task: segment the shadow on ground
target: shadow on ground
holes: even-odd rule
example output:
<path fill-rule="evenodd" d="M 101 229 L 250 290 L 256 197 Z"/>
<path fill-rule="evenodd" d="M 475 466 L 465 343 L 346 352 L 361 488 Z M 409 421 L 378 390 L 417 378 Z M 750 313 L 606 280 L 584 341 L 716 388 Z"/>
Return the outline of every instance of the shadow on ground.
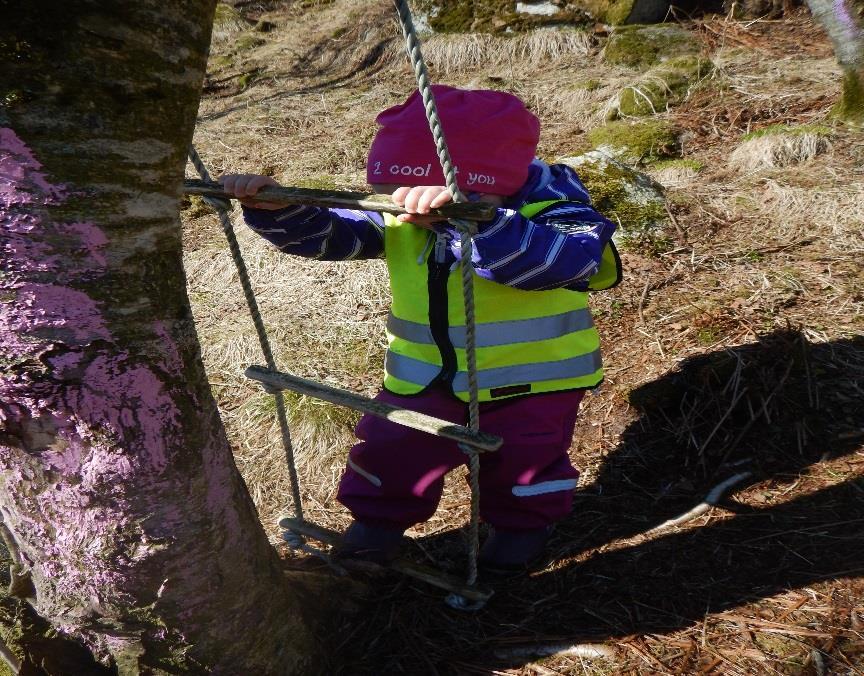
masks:
<path fill-rule="evenodd" d="M 608 455 L 595 482 L 577 491 L 573 516 L 558 527 L 551 546 L 557 561 L 540 573 L 493 585 L 497 593 L 484 611 L 465 615 L 446 609 L 437 593 L 402 580 L 378 589 L 382 593 L 362 623 L 352 621 L 337 652 L 339 673 L 482 673 L 523 665 L 527 659 L 500 659 L 495 652 L 517 642 L 612 641 L 634 634 L 666 633 L 694 626 L 707 615 L 822 581 L 864 575 L 864 391 L 864 337 L 812 345 L 798 332 L 788 331 L 766 335 L 759 342 L 687 359 L 670 373 L 631 392 L 628 400 L 640 415 L 625 429 L 618 447 Z M 643 538 L 641 534 L 700 503 L 714 485 L 745 471 L 753 474 L 734 488 L 743 502 L 724 501 L 725 517 L 702 526 Z M 446 564 L 460 560 L 458 534 L 425 539 L 423 547 Z M 842 651 L 844 638 L 831 644 Z M 861 579 L 847 581 L 864 589 Z"/>

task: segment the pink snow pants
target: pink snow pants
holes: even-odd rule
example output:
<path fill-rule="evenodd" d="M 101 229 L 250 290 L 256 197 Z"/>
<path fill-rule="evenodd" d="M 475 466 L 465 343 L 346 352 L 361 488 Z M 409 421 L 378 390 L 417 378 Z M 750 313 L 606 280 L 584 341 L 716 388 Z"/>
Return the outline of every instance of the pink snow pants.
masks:
<path fill-rule="evenodd" d="M 483 431 L 502 437 L 504 442 L 499 451 L 480 453 L 480 512 L 483 520 L 500 530 L 525 530 L 545 527 L 569 514 L 578 473 L 567 456 L 583 391 L 567 391 L 532 395 L 480 404 L 480 426 Z M 348 465 L 340 483 L 338 500 L 349 509 L 358 521 L 400 528 L 405 528 L 431 518 L 442 495 L 444 474 L 468 460 L 454 442 L 408 428 L 374 416 L 364 415 L 354 432 L 360 441 L 350 451 Z M 377 396 L 377 400 L 415 410 L 462 425 L 467 424 L 467 405 L 442 388 L 407 397 L 383 391 Z"/>

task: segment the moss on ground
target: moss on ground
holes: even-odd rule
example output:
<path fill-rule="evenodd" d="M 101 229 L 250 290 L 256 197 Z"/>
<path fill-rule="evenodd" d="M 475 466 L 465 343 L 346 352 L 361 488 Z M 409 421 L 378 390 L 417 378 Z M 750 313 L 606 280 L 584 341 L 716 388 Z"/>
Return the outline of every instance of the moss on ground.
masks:
<path fill-rule="evenodd" d="M 864 84 L 862 72 L 850 68 L 845 70 L 843 80 L 841 97 L 832 109 L 832 116 L 845 121 L 859 124 L 864 122 Z"/>
<path fill-rule="evenodd" d="M 192 195 L 184 195 L 181 201 L 181 210 L 184 216 L 193 219 L 208 215 L 213 214 L 214 210 L 205 202 L 203 196 L 191 194 Z"/>
<path fill-rule="evenodd" d="M 602 80 L 591 78 L 584 80 L 575 82 L 570 84 L 570 87 L 575 90 L 595 91 L 603 86 Z"/>
<path fill-rule="evenodd" d="M 264 73 L 264 69 L 260 68 L 254 68 L 240 74 L 237 80 L 237 84 L 240 91 L 245 90 L 255 82 L 261 78 Z"/>
<path fill-rule="evenodd" d="M 667 60 L 677 57 L 698 55 L 702 48 L 691 32 L 677 26 L 665 25 L 634 25 L 618 27 L 609 39 L 603 53 L 603 58 L 607 63 L 635 68 L 646 68 Z"/>
<path fill-rule="evenodd" d="M 674 158 L 670 159 L 659 160 L 651 164 L 651 170 L 676 169 L 689 169 L 693 171 L 700 171 L 705 167 L 704 163 L 697 160 L 689 159 Z"/>
<path fill-rule="evenodd" d="M 321 175 L 306 175 L 292 180 L 291 184 L 296 187 L 323 190 L 337 190 L 342 189 L 339 183 L 330 175 L 319 174 Z"/>
<path fill-rule="evenodd" d="M 643 76 L 623 90 L 618 98 L 617 111 L 620 116 L 642 116 L 655 114 L 666 110 L 671 106 L 677 104 L 686 99 L 692 87 L 708 74 L 712 68 L 711 61 L 692 55 L 687 55 L 668 60 L 651 69 Z"/>
<path fill-rule="evenodd" d="M 263 44 L 267 41 L 254 33 L 247 33 L 238 37 L 234 44 L 234 52 L 250 50 Z"/>
<path fill-rule="evenodd" d="M 601 148 L 615 156 L 633 163 L 648 164 L 666 158 L 674 157 L 679 151 L 677 133 L 670 123 L 660 120 L 650 120 L 636 123 L 624 121 L 611 122 L 588 133 L 586 138 L 596 148 Z"/>

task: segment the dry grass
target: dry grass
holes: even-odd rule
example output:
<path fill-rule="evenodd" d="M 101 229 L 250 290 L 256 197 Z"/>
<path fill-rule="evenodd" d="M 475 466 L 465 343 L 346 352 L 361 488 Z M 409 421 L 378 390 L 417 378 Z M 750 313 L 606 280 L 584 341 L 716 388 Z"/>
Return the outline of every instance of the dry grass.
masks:
<path fill-rule="evenodd" d="M 692 165 L 684 164 L 673 165 L 669 166 L 662 165 L 658 168 L 649 167 L 649 172 L 652 178 L 663 186 L 668 189 L 679 189 L 684 188 L 695 182 L 699 174 L 700 169 Z"/>
<path fill-rule="evenodd" d="M 373 394 L 378 382 L 384 347 L 384 321 L 389 301 L 384 261 L 369 261 L 350 264 L 313 262 L 286 257 L 241 225 L 238 236 L 260 309 L 268 329 L 276 363 L 294 374 Z M 217 246 L 221 232 L 213 216 L 199 221 L 201 227 L 211 227 L 214 243 L 188 252 L 184 259 L 205 365 L 222 407 L 223 418 L 233 445 L 238 448 L 238 459 L 265 524 L 272 524 L 285 507 L 288 477 L 272 398 L 241 376 L 246 365 L 263 363 L 260 347 L 241 293 L 237 275 L 227 247 Z M 300 473 L 315 490 L 306 494 L 309 499 L 329 500 L 351 436 L 355 415 L 306 397 L 290 397 L 292 439 Z"/>
<path fill-rule="evenodd" d="M 624 252 L 626 280 L 618 290 L 592 297 L 609 364 L 604 386 L 587 398 L 570 454 L 583 472 L 573 516 L 561 525 L 553 541 L 554 562 L 534 574 L 496 585 L 496 597 L 484 613 L 462 616 L 446 609 L 436 592 L 399 580 L 376 580 L 377 597 L 360 620 L 346 620 L 327 673 L 532 674 L 704 673 L 709 674 L 864 673 L 863 559 L 864 396 L 864 286 L 861 259 L 864 223 L 860 133 L 834 128 L 830 150 L 800 163 L 743 173 L 728 167 L 742 134 L 773 125 L 821 122 L 837 90 L 837 68 L 807 21 L 791 22 L 707 22 L 696 24 L 720 70 L 690 101 L 661 115 L 685 132 L 685 157 L 697 164 L 660 167 L 653 175 L 667 186 L 672 218 L 664 246 L 650 252 Z M 362 187 L 365 155 L 376 112 L 401 100 L 413 89 L 388 3 L 337 0 L 302 12 L 289 6 L 262 16 L 280 26 L 260 44 L 220 62 L 231 41 L 217 43 L 195 143 L 214 171 L 265 171 L 294 184 Z M 379 384 L 388 290 L 383 262 L 317 263 L 281 255 L 240 227 L 240 239 L 279 364 L 291 372 L 373 394 Z M 287 476 L 270 398 L 239 375 L 245 365 L 263 361 L 216 220 L 189 210 L 184 231 L 189 289 L 207 368 L 238 462 L 268 531 L 287 500 Z M 434 77 L 452 84 L 504 88 L 522 96 L 543 121 L 542 154 L 550 158 L 582 149 L 584 132 L 603 123 L 603 104 L 633 75 L 604 66 L 578 34 L 543 34 L 532 38 L 437 36 L 426 46 Z M 332 499 L 356 416 L 327 405 L 293 397 L 290 414 L 307 511 L 318 522 L 338 529 L 349 517 Z M 431 521 L 416 528 L 412 555 L 459 573 L 464 563 L 459 529 L 468 516 L 461 472 L 448 476 L 442 507 Z M 755 474 L 730 499 L 678 529 L 648 536 L 647 531 L 697 505 L 714 485 L 745 469 Z M 545 658 L 515 657 L 519 649 L 581 642 L 602 643 L 613 651 L 607 660 L 560 653 Z M 241 90 L 236 79 L 253 67 L 264 73 Z M 288 551 L 290 565 L 314 566 Z"/>
<path fill-rule="evenodd" d="M 830 141 L 822 135 L 810 133 L 787 135 L 783 134 L 762 136 L 744 141 L 730 154 L 729 161 L 730 166 L 741 171 L 756 171 L 762 169 L 784 167 L 808 161 L 830 150 Z"/>
<path fill-rule="evenodd" d="M 442 75 L 462 74 L 466 71 L 491 67 L 507 67 L 511 69 L 542 68 L 564 61 L 570 62 L 591 53 L 594 41 L 588 33 L 577 31 L 554 31 L 544 30 L 511 36 L 497 36 L 481 34 L 432 35 L 423 46 L 424 59 Z"/>

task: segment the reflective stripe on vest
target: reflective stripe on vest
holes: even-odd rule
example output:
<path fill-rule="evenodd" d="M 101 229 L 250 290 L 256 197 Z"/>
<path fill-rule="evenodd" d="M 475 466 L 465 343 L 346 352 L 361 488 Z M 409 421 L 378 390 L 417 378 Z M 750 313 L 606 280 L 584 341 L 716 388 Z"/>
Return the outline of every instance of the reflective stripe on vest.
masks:
<path fill-rule="evenodd" d="M 530 383 L 578 378 L 597 372 L 601 367 L 601 358 L 599 349 L 589 353 L 559 361 L 526 363 L 516 365 L 477 370 L 478 389 L 486 390 Z M 385 368 L 387 373 L 403 381 L 424 386 L 428 385 L 438 374 L 440 367 L 403 355 L 388 351 L 385 360 Z M 455 376 L 452 383 L 453 392 L 468 392 L 468 377 L 466 372 L 460 371 Z"/>
<path fill-rule="evenodd" d="M 546 317 L 506 321 L 490 322 L 476 325 L 476 344 L 478 348 L 544 340 L 556 338 L 578 331 L 589 329 L 594 325 L 588 308 L 585 308 Z M 391 311 L 387 321 L 387 331 L 395 337 L 422 344 L 435 344 L 429 324 L 413 322 L 396 317 Z M 466 326 L 449 326 L 449 338 L 455 348 L 466 348 Z"/>

